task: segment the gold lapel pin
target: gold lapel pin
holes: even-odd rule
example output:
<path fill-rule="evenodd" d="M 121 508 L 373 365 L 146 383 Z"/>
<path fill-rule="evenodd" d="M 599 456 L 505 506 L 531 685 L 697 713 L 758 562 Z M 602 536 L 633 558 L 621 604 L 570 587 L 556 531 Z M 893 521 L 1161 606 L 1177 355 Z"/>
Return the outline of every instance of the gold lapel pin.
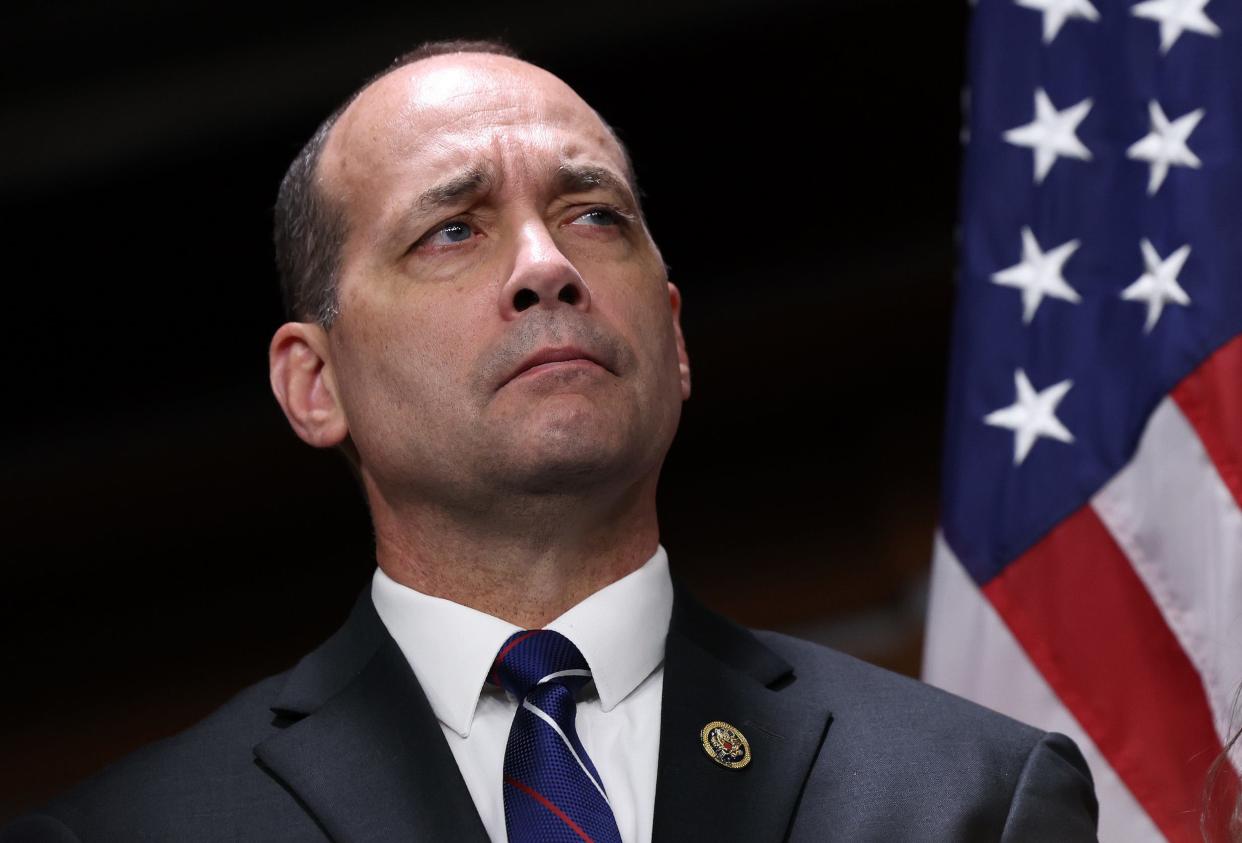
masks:
<path fill-rule="evenodd" d="M 722 766 L 732 769 L 741 769 L 751 762 L 751 753 L 749 744 L 745 736 L 735 727 L 723 721 L 712 721 L 703 727 L 701 734 L 701 742 L 704 750 L 711 759 Z"/>

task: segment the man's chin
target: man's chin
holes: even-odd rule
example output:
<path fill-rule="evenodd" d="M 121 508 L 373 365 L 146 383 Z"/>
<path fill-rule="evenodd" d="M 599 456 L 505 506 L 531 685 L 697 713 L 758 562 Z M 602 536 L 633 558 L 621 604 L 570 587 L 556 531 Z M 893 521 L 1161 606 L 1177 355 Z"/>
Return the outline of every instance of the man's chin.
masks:
<path fill-rule="evenodd" d="M 583 490 L 643 473 L 647 450 L 641 440 L 648 438 L 640 434 L 641 422 L 632 408 L 614 401 L 600 401 L 597 396 L 562 394 L 541 399 L 520 415 L 492 427 L 493 441 L 491 468 L 501 482 L 508 486 L 507 479 L 526 489 L 547 492 Z"/>
<path fill-rule="evenodd" d="M 617 482 L 634 471 L 634 455 L 612 443 L 579 436 L 550 436 L 542 441 L 520 449 L 511 460 L 497 460 L 493 466 L 503 477 L 501 484 L 517 491 L 534 494 L 583 493 Z"/>

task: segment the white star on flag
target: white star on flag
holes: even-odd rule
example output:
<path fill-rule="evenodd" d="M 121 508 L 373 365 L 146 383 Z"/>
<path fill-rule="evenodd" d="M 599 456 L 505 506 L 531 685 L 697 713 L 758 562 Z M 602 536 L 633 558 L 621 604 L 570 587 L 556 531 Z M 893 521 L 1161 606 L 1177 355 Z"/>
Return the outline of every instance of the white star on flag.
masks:
<path fill-rule="evenodd" d="M 1205 114 L 1205 110 L 1201 108 L 1186 114 L 1174 121 L 1169 121 L 1158 102 L 1152 99 L 1149 103 L 1149 113 L 1152 129 L 1150 133 L 1129 147 L 1126 154 L 1131 159 L 1147 161 L 1151 166 L 1147 193 L 1152 196 L 1157 192 L 1165 179 L 1171 165 L 1201 168 L 1201 160 L 1187 147 L 1187 140 Z"/>
<path fill-rule="evenodd" d="M 1029 325 L 1045 295 L 1077 304 L 1081 301 L 1079 295 L 1065 280 L 1062 274 L 1063 265 L 1080 246 L 1080 240 L 1071 240 L 1045 253 L 1041 249 L 1030 228 L 1024 226 L 1022 230 L 1022 259 L 1020 263 L 993 274 L 991 280 L 998 285 L 1013 287 L 1021 290 L 1023 306 L 1023 323 Z"/>
<path fill-rule="evenodd" d="M 1099 20 L 1099 13 L 1088 0 L 1014 0 L 1018 5 L 1027 8 L 1038 10 L 1043 13 L 1043 44 L 1050 44 L 1069 17 L 1083 18 L 1093 22 Z"/>
<path fill-rule="evenodd" d="M 1169 301 L 1187 307 L 1192 300 L 1178 282 L 1177 277 L 1191 252 L 1190 245 L 1185 245 L 1175 251 L 1169 257 L 1162 260 L 1149 240 L 1145 238 L 1140 242 L 1146 271 L 1141 277 L 1122 292 L 1121 297 L 1128 301 L 1142 301 L 1147 303 L 1147 316 L 1144 333 L 1150 333 L 1161 316 L 1165 303 Z"/>
<path fill-rule="evenodd" d="M 1158 21 L 1160 25 L 1161 52 L 1166 54 L 1184 31 L 1190 31 L 1218 38 L 1221 32 L 1218 26 L 1202 11 L 1209 0 L 1147 0 L 1132 7 L 1131 12 L 1134 16 Z"/>
<path fill-rule="evenodd" d="M 1036 118 L 1033 122 L 1005 131 L 1003 136 L 1006 141 L 1015 145 L 1034 149 L 1035 171 L 1035 183 L 1041 183 L 1059 155 L 1088 161 L 1092 157 L 1089 149 L 1080 142 L 1075 133 L 1079 124 L 1086 117 L 1092 106 L 1092 100 L 1088 98 L 1058 113 L 1043 89 L 1039 88 L 1035 93 Z"/>
<path fill-rule="evenodd" d="M 1022 369 L 1017 369 L 1015 373 L 1017 400 L 1010 406 L 989 413 L 984 419 L 985 424 L 1009 429 L 1015 432 L 1014 465 L 1021 465 L 1037 440 L 1042 437 L 1051 438 L 1064 443 L 1074 443 L 1074 436 L 1055 416 L 1056 407 L 1073 385 L 1071 380 L 1062 381 L 1037 393 Z"/>

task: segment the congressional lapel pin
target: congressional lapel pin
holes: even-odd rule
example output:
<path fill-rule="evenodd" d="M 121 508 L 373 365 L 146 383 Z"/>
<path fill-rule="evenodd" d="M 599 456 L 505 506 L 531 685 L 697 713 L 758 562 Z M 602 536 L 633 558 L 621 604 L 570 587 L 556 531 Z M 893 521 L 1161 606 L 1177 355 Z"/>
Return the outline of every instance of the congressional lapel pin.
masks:
<path fill-rule="evenodd" d="M 703 727 L 701 734 L 701 742 L 704 750 L 711 759 L 722 766 L 732 769 L 741 769 L 751 762 L 751 753 L 749 744 L 745 736 L 735 727 L 723 721 L 712 721 Z"/>

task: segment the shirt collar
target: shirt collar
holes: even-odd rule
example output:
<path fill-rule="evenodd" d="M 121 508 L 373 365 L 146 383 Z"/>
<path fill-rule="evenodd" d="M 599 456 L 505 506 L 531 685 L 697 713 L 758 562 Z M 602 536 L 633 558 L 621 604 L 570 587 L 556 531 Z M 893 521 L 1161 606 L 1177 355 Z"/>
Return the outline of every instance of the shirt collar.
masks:
<path fill-rule="evenodd" d="M 372 585 L 372 597 L 377 613 L 409 662 L 438 719 L 462 737 L 468 737 L 484 681 L 500 646 L 520 627 L 477 610 L 400 585 L 377 568 Z M 659 545 L 654 555 L 640 568 L 594 593 L 545 626 L 570 638 L 589 665 L 603 711 L 612 710 L 662 663 L 674 598 L 665 549 Z"/>

